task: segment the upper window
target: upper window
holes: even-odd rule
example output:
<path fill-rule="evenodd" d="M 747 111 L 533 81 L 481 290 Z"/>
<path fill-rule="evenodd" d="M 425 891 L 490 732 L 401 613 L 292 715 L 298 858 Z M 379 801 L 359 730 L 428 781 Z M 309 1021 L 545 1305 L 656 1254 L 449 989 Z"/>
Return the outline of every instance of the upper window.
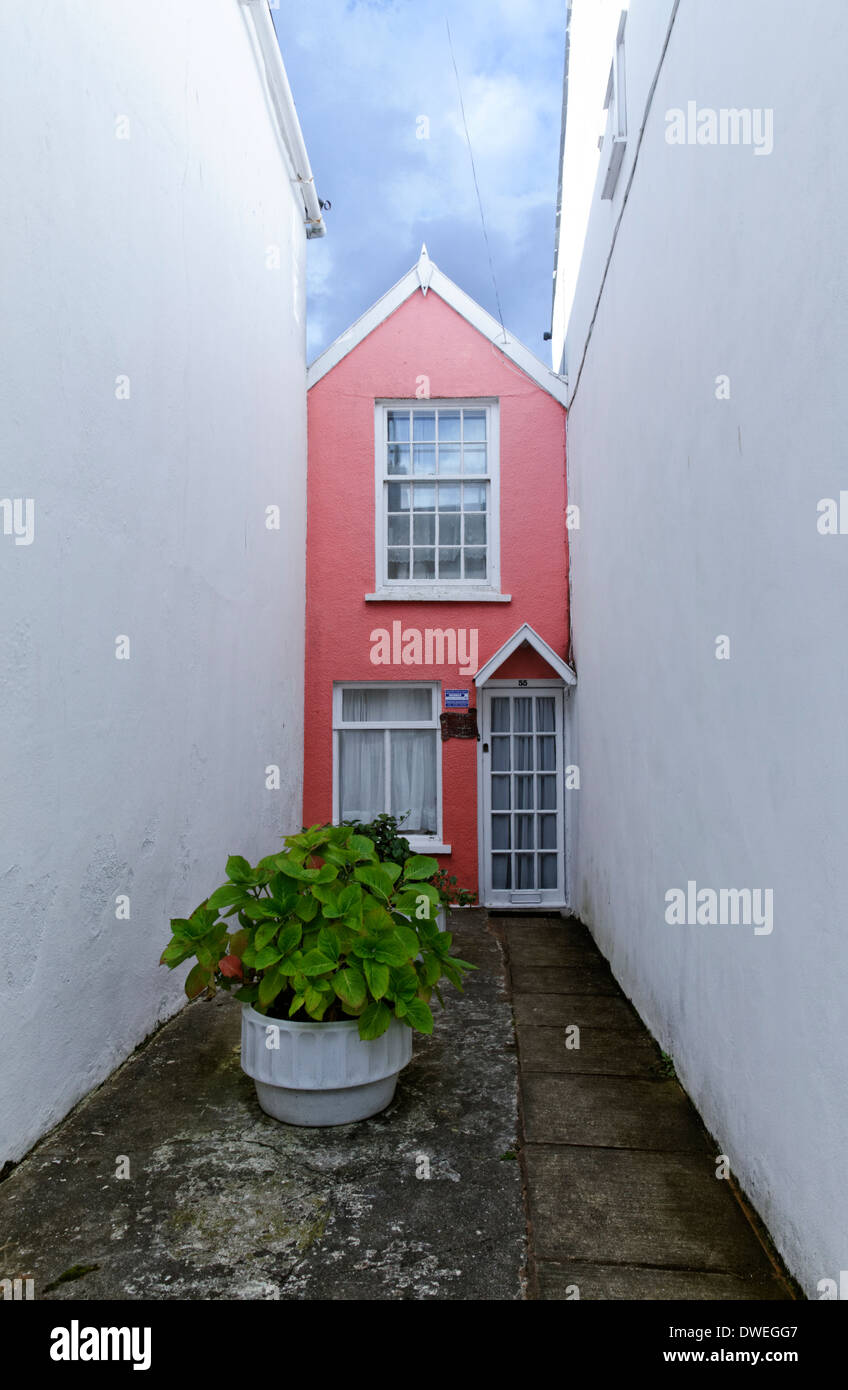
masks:
<path fill-rule="evenodd" d="M 492 590 L 498 588 L 497 406 L 490 402 L 386 403 L 377 408 L 378 586 L 397 591 L 399 598 L 413 590 Z"/>

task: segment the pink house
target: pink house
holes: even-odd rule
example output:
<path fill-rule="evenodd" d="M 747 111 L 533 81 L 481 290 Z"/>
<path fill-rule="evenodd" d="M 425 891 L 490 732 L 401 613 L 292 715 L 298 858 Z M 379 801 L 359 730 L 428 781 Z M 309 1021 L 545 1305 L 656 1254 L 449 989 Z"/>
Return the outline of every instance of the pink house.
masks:
<path fill-rule="evenodd" d="M 371 818 L 384 810 L 405 818 L 402 829 L 415 848 L 433 855 L 487 906 L 567 904 L 568 760 L 567 693 L 575 678 L 567 662 L 569 646 L 564 383 L 433 265 L 424 247 L 417 265 L 309 368 L 304 823 Z"/>

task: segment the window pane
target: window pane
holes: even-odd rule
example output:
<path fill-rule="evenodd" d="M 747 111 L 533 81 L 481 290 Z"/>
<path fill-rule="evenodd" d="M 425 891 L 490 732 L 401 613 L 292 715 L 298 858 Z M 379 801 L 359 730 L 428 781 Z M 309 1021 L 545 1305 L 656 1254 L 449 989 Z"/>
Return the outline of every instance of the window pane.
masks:
<path fill-rule="evenodd" d="M 384 735 L 382 730 L 340 731 L 339 738 L 340 764 L 339 772 L 340 818 L 368 821 L 385 811 L 385 788 Z"/>
<path fill-rule="evenodd" d="M 460 441 L 460 411 L 439 411 L 439 440 Z"/>
<path fill-rule="evenodd" d="M 485 445 L 466 445 L 464 449 L 464 473 L 469 474 L 485 474 L 487 465 Z"/>
<path fill-rule="evenodd" d="M 403 411 L 389 410 L 387 414 L 387 437 L 389 441 L 409 441 L 409 411 Z"/>
<path fill-rule="evenodd" d="M 436 436 L 435 421 L 435 411 L 424 412 L 416 410 L 413 414 L 413 439 L 417 441 L 434 441 Z"/>
<path fill-rule="evenodd" d="M 437 833 L 436 803 L 436 764 L 438 735 L 435 730 L 395 730 L 390 732 L 391 813 L 399 817 L 408 815 L 403 822 L 403 833 Z"/>
<path fill-rule="evenodd" d="M 534 830 L 534 815 L 516 815 L 515 819 L 516 841 L 516 847 L 520 849 L 535 849 Z"/>
<path fill-rule="evenodd" d="M 557 819 L 555 814 L 547 814 L 538 816 L 539 826 L 539 843 L 541 849 L 557 849 Z"/>
<path fill-rule="evenodd" d="M 460 527 L 461 519 L 459 513 L 441 512 L 439 516 L 439 535 L 440 543 L 447 545 L 460 545 Z"/>
<path fill-rule="evenodd" d="M 415 513 L 413 517 L 413 538 L 416 544 L 435 544 L 435 513 Z"/>
<path fill-rule="evenodd" d="M 536 727 L 539 732 L 555 731 L 555 701 L 553 697 L 546 697 L 538 696 L 536 700 Z"/>
<path fill-rule="evenodd" d="M 410 536 L 409 513 L 389 514 L 388 521 L 387 539 L 389 546 L 409 545 Z"/>
<path fill-rule="evenodd" d="M 515 778 L 516 807 L 520 809 L 532 809 L 534 805 L 533 794 L 533 780 L 532 776 L 519 776 Z"/>
<path fill-rule="evenodd" d="M 436 490 L 435 485 L 431 484 L 416 483 L 413 488 L 413 502 L 414 510 L 418 511 L 423 510 L 435 510 L 435 498 Z"/>
<path fill-rule="evenodd" d="M 413 467 L 415 475 L 433 475 L 436 471 L 436 464 L 435 445 L 415 445 L 413 449 Z"/>
<path fill-rule="evenodd" d="M 413 551 L 413 578 L 435 578 L 435 550 L 431 548 L 420 548 L 416 547 Z"/>
<path fill-rule="evenodd" d="M 492 777 L 492 807 L 496 810 L 510 810 L 510 776 L 502 776 Z"/>
<path fill-rule="evenodd" d="M 408 579 L 410 575 L 409 549 L 393 549 L 389 548 L 387 552 L 387 579 Z"/>
<path fill-rule="evenodd" d="M 525 732 L 532 731 L 532 697 L 517 697 L 514 701 L 514 728 L 516 732 Z"/>
<path fill-rule="evenodd" d="M 541 854 L 540 859 L 540 887 L 544 889 L 556 889 L 558 873 L 558 856 L 554 854 Z"/>
<path fill-rule="evenodd" d="M 511 854 L 493 854 L 492 859 L 492 875 L 493 889 L 511 889 Z"/>
<path fill-rule="evenodd" d="M 439 511 L 460 511 L 460 484 L 439 484 Z"/>
<path fill-rule="evenodd" d="M 556 767 L 556 744 L 555 737 L 551 735 L 545 735 L 538 738 L 537 758 L 539 771 L 553 771 Z"/>
<path fill-rule="evenodd" d="M 516 771 L 529 771 L 533 769 L 533 736 L 517 736 L 515 740 L 515 747 L 514 754 Z"/>
<path fill-rule="evenodd" d="M 557 805 L 556 796 L 556 776 L 538 776 L 538 787 L 539 799 L 538 803 L 539 809 L 550 810 L 555 810 Z"/>
<path fill-rule="evenodd" d="M 410 488 L 409 484 L 389 483 L 387 489 L 387 511 L 392 513 L 410 510 Z"/>
<path fill-rule="evenodd" d="M 465 513 L 465 541 L 467 545 L 474 545 L 485 546 L 486 540 L 486 514 L 471 514 Z"/>
<path fill-rule="evenodd" d="M 509 697 L 493 696 L 492 701 L 492 732 L 508 732 L 510 728 L 510 702 Z"/>
<path fill-rule="evenodd" d="M 447 444 L 440 444 L 439 453 L 439 471 L 443 474 L 459 474 L 461 466 L 461 454 L 459 445 Z"/>
<path fill-rule="evenodd" d="M 465 578 L 485 578 L 487 573 L 487 553 L 485 549 L 465 549 Z"/>
<path fill-rule="evenodd" d="M 486 434 L 485 426 L 486 422 L 486 415 L 484 410 L 467 410 L 463 411 L 464 419 L 464 441 L 478 440 L 485 440 Z"/>
<path fill-rule="evenodd" d="M 346 722 L 395 722 L 407 720 L 421 721 L 433 719 L 433 690 L 425 687 L 407 687 L 401 683 L 390 687 L 356 687 L 344 688 L 342 692 L 342 719 Z"/>
<path fill-rule="evenodd" d="M 486 501 L 487 485 L 479 483 L 472 484 L 466 483 L 464 487 L 464 510 L 469 511 L 486 511 Z"/>
<path fill-rule="evenodd" d="M 515 855 L 516 860 L 517 882 L 515 886 L 519 889 L 532 889 L 536 887 L 535 868 L 535 854 L 519 854 Z"/>
<path fill-rule="evenodd" d="M 496 850 L 506 850 L 511 848 L 510 829 L 510 823 L 511 819 L 509 815 L 492 815 L 492 847 Z"/>
<path fill-rule="evenodd" d="M 461 578 L 461 553 L 458 547 L 454 548 L 442 547 L 439 551 L 439 577 L 450 578 Z"/>
<path fill-rule="evenodd" d="M 492 737 L 492 767 L 494 771 L 510 771 L 510 738 L 506 737 Z"/>
<path fill-rule="evenodd" d="M 388 449 L 388 473 L 408 475 L 410 471 L 409 444 L 389 444 Z"/>

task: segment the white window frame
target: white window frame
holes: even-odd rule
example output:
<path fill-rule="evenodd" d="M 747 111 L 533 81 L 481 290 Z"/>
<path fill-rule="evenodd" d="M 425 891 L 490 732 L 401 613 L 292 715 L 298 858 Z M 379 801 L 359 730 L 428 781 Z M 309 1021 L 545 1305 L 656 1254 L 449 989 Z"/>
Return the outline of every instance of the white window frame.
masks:
<path fill-rule="evenodd" d="M 442 771 L 441 728 L 439 716 L 441 704 L 441 683 L 428 681 L 380 681 L 348 680 L 333 683 L 333 766 L 332 817 L 334 825 L 340 821 L 340 789 L 339 785 L 340 763 L 339 733 L 347 731 L 383 729 L 388 746 L 388 732 L 394 729 L 420 729 L 435 730 L 436 736 L 436 806 L 437 830 L 433 835 L 422 834 L 404 835 L 402 826 L 399 833 L 409 841 L 411 847 L 415 852 L 447 854 L 451 853 L 451 846 L 443 843 Z M 399 686 L 408 689 L 426 689 L 432 694 L 432 717 L 425 721 L 388 721 L 378 724 L 373 721 L 345 721 L 342 716 L 343 691 L 354 689 L 393 689 Z M 386 804 L 390 804 L 390 759 L 387 746 L 385 758 Z"/>
<path fill-rule="evenodd" d="M 399 600 L 414 601 L 510 601 L 511 596 L 500 593 L 500 464 L 499 403 L 496 398 L 459 399 L 453 398 L 428 398 L 424 399 L 383 399 L 375 402 L 375 592 L 364 597 L 371 601 Z M 387 412 L 391 410 L 430 410 L 435 409 L 477 409 L 486 411 L 487 473 L 478 477 L 489 484 L 489 500 L 487 530 L 487 576 L 485 580 L 429 580 L 423 579 L 393 580 L 387 579 L 385 488 L 388 482 L 438 481 L 438 475 L 417 478 L 412 475 L 390 478 L 387 469 Z M 479 480 L 469 474 L 467 481 Z"/>

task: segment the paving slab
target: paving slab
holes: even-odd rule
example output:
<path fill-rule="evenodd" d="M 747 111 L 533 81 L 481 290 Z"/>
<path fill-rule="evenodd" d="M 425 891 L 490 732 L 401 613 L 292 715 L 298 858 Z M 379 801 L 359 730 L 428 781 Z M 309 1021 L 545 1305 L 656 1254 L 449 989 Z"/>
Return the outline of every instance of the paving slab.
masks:
<path fill-rule="evenodd" d="M 648 1150 L 711 1152 L 701 1121 L 677 1082 L 617 1076 L 528 1074 L 522 1080 L 525 1138 L 527 1143 L 570 1144 Z"/>
<path fill-rule="evenodd" d="M 750 1300 L 782 1301 L 786 1299 L 786 1288 L 776 1275 L 766 1278 L 730 1274 L 619 1265 L 600 1265 L 581 1262 L 562 1263 L 544 1260 L 539 1262 L 537 1298 L 550 1301 L 589 1300 L 725 1301 Z"/>
<path fill-rule="evenodd" d="M 632 1027 L 617 1029 L 581 1026 L 578 1035 L 567 1035 L 565 1026 L 553 1027 L 519 1024 L 516 1029 L 521 1070 L 528 1075 L 533 1072 L 598 1075 L 637 1076 L 650 1080 L 657 1074 L 661 1053 L 651 1038 L 633 1031 Z M 579 1047 L 567 1045 L 579 1040 Z"/>
<path fill-rule="evenodd" d="M 239 1064 L 240 1008 L 226 995 L 188 1006 L 85 1102 L 0 1184 L 0 1277 L 34 1277 L 37 1298 L 139 1300 L 516 1300 L 522 1298 L 527 1235 L 516 1151 L 516 1051 L 498 944 L 481 911 L 455 913 L 450 924 L 459 954 L 479 965 L 462 996 L 448 988 L 449 1008 L 437 1014 L 433 1038 L 416 1037 L 413 1063 L 402 1073 L 395 1099 L 387 1112 L 358 1124 L 326 1130 L 287 1127 L 264 1115 Z"/>
<path fill-rule="evenodd" d="M 726 1183 L 716 1179 L 710 1159 L 695 1154 L 527 1144 L 525 1154 L 534 1245 L 540 1259 L 578 1259 L 602 1264 L 615 1263 L 763 1275 L 769 1271 L 764 1251 Z"/>
<path fill-rule="evenodd" d="M 498 919 L 497 929 L 505 944 L 519 1053 L 521 1135 L 520 1156 L 524 1175 L 530 1235 L 528 1297 L 547 1300 L 605 1300 L 787 1300 L 793 1293 L 762 1233 L 739 1202 L 730 1184 L 716 1176 L 715 1147 L 695 1110 L 585 929 L 573 920 Z M 579 1026 L 579 1048 L 567 1047 L 569 1024 Z"/>

